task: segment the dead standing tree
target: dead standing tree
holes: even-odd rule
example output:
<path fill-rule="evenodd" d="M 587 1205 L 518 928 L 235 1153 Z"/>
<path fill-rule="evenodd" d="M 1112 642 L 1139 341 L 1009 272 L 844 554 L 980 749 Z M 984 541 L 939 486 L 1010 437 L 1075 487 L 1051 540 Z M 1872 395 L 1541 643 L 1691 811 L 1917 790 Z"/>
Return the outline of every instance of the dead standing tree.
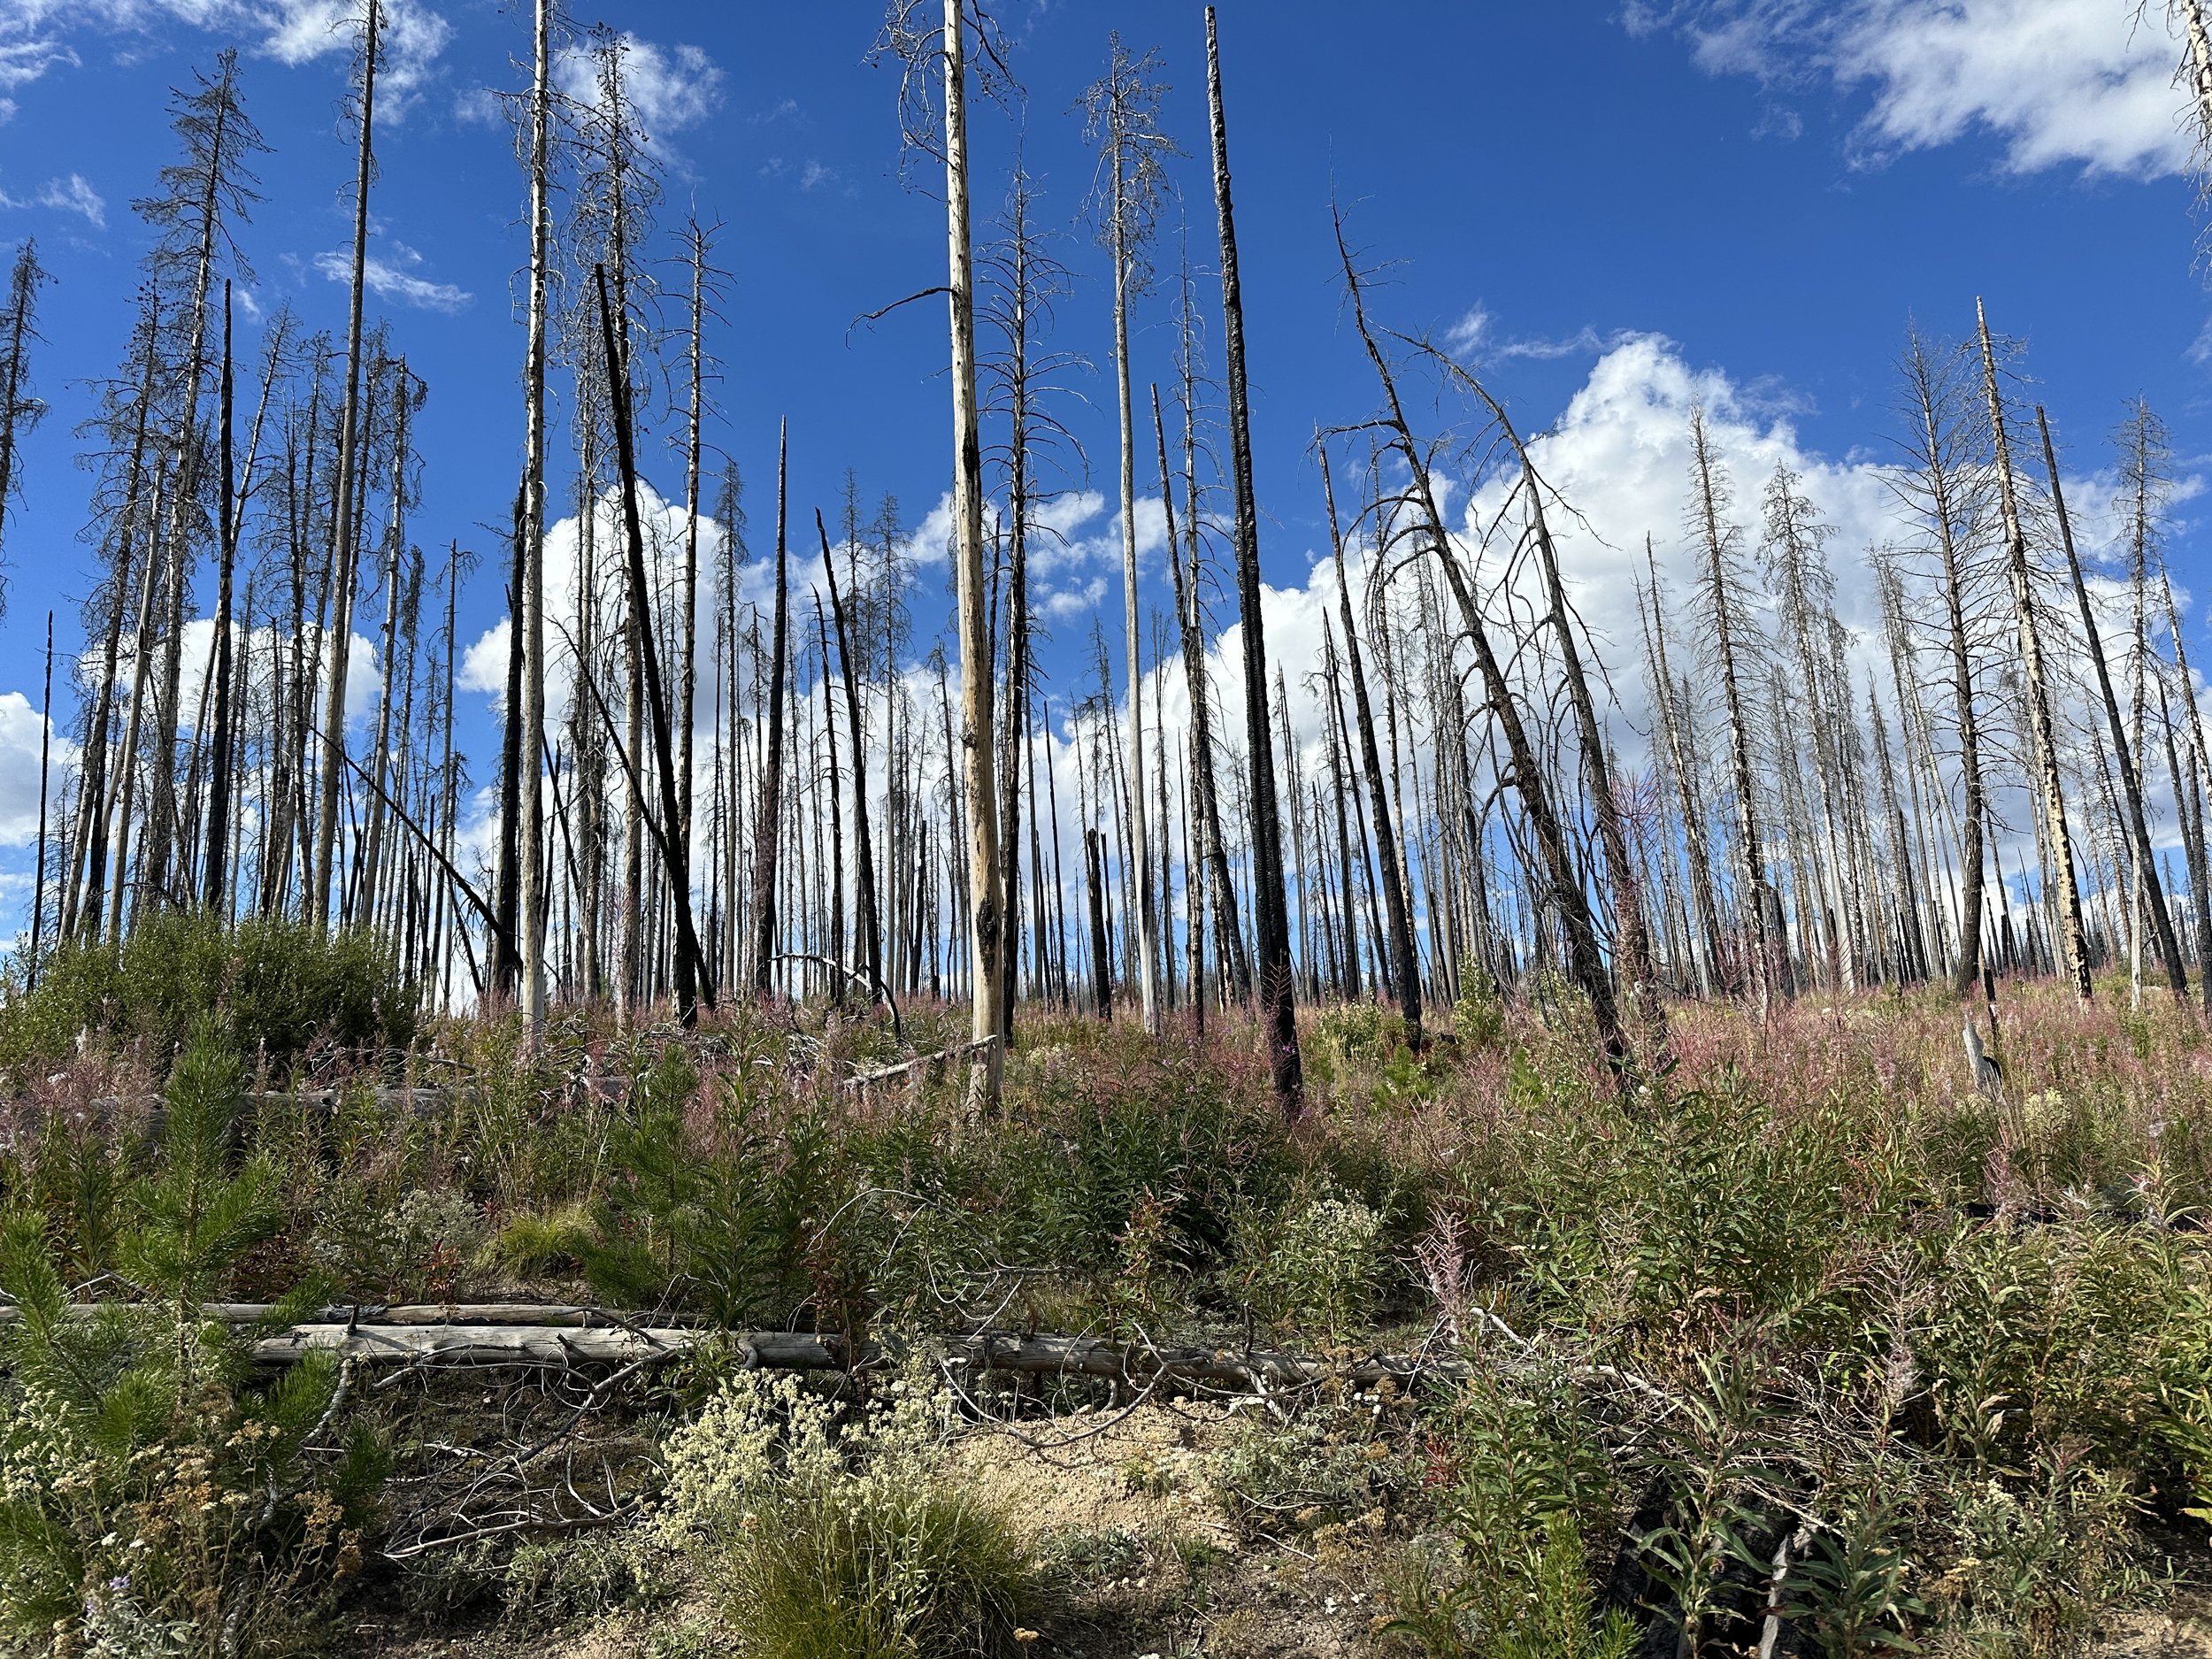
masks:
<path fill-rule="evenodd" d="M 32 394 L 29 384 L 29 347 L 39 341 L 35 323 L 36 294 L 48 277 L 38 260 L 35 241 L 26 238 L 11 269 L 5 311 L 0 312 L 0 335 L 5 335 L 4 348 L 0 349 L 0 537 L 4 537 L 5 517 L 11 503 L 21 491 L 18 454 L 21 442 L 42 419 L 47 407 Z M 0 618 L 5 615 L 5 578 L 0 575 Z"/>
<path fill-rule="evenodd" d="M 1110 39 L 1109 73 L 1083 94 L 1088 137 L 1100 147 L 1103 180 L 1099 188 L 1100 238 L 1110 248 L 1114 271 L 1113 319 L 1120 449 L 1119 485 L 1129 714 L 1128 764 L 1131 793 L 1141 807 L 1132 816 L 1136 936 L 1141 1016 L 1147 1031 L 1156 1037 L 1161 1031 L 1155 859 L 1141 805 L 1146 791 L 1135 492 L 1136 443 L 1129 349 L 1129 310 L 1132 300 L 1150 288 L 1152 273 L 1148 256 L 1166 184 L 1165 161 L 1179 151 L 1158 127 L 1158 105 L 1166 88 L 1159 82 L 1156 54 L 1132 58 L 1117 33 Z"/>
<path fill-rule="evenodd" d="M 788 559 L 787 555 L 787 428 L 780 431 L 775 547 L 775 568 L 766 721 L 767 730 L 756 808 L 750 899 L 753 933 L 749 981 L 755 995 L 764 996 L 771 991 L 772 968 L 778 949 L 775 896 L 783 810 L 781 794 L 784 761 L 786 678 L 787 670 Z"/>
<path fill-rule="evenodd" d="M 524 1011 L 534 1042 L 543 1030 L 548 992 L 543 790 L 538 757 L 546 742 L 545 574 L 548 320 L 551 252 L 552 97 L 550 86 L 555 0 L 534 0 L 533 75 L 528 116 L 530 246 L 525 374 L 525 454 L 519 519 L 515 538 L 512 583 L 518 595 L 516 621 L 522 633 L 522 682 L 517 742 L 518 796 L 512 803 L 513 842 L 518 851 L 518 916 L 521 942 L 520 984 Z"/>
<path fill-rule="evenodd" d="M 1892 490 L 1925 533 L 1924 549 L 1933 555 L 1940 609 L 1940 645 L 1948 666 L 1963 801 L 1957 869 L 1960 899 L 1953 987 L 1962 999 L 1972 994 L 1981 979 L 1984 870 L 1989 810 L 1982 757 L 1982 733 L 1974 664 L 1981 634 L 1987 627 L 1987 491 L 1985 470 L 1975 465 L 1980 450 L 1980 418 L 1962 355 L 1956 348 L 1928 340 L 1914 328 L 1902 359 L 1905 465 L 1888 474 Z"/>
<path fill-rule="evenodd" d="M 1729 727 L 1729 749 L 1744 923 L 1751 947 L 1758 1006 L 1763 1017 L 1791 995 L 1788 944 L 1763 840 L 1751 726 L 1751 687 L 1758 682 L 1751 665 L 1757 655 L 1757 639 L 1751 625 L 1747 580 L 1740 569 L 1741 529 L 1729 519 L 1729 483 L 1712 446 L 1701 407 L 1693 406 L 1691 419 L 1693 495 L 1687 517 L 1700 552 L 1699 583 L 1709 616 L 1713 668 L 1719 682 Z"/>
<path fill-rule="evenodd" d="M 2116 701 L 2110 704 L 2115 750 L 2126 795 L 2127 826 L 2133 846 L 2131 861 L 2141 888 L 2136 929 L 2147 924 L 2155 937 L 2170 989 L 2178 1001 L 2188 995 L 2180 951 L 2150 836 L 2141 781 L 2144 751 L 2141 737 L 2144 664 L 2148 654 L 2144 634 L 2149 566 L 2158 552 L 2159 525 L 2170 485 L 2170 446 L 2164 423 L 2139 400 L 2116 434 L 2119 445 L 2125 551 L 2134 612 L 2131 636 L 2135 711 L 2131 733 L 2119 725 Z"/>
<path fill-rule="evenodd" d="M 1223 832 L 1212 719 L 1213 691 L 1205 653 L 1203 542 L 1198 479 L 1198 321 L 1188 258 L 1182 265 L 1177 366 L 1182 420 L 1184 500 L 1182 557 L 1171 559 L 1187 692 L 1191 705 L 1190 763 L 1201 855 L 1209 873 L 1209 900 L 1219 963 L 1226 979 L 1225 997 L 1248 1005 L 1252 995 L 1252 971 L 1240 925 L 1238 893 Z M 1164 510 L 1174 546 L 1172 500 L 1164 431 L 1154 397 Z"/>
<path fill-rule="evenodd" d="M 345 378 L 332 518 L 330 565 L 335 595 L 333 623 L 327 634 L 328 676 L 322 722 L 323 749 L 313 857 L 306 902 L 308 918 L 319 928 L 328 927 L 339 840 L 339 787 L 344 771 L 344 725 L 357 549 L 354 475 L 360 461 L 362 342 L 370 192 L 373 172 L 374 96 L 382 33 L 381 0 L 366 0 L 362 32 L 360 79 L 356 101 L 357 144 Z"/>
<path fill-rule="evenodd" d="M 1219 232 L 1233 512 L 1233 541 L 1241 631 L 1251 824 L 1251 881 L 1255 918 L 1254 972 L 1277 1103 L 1286 1118 L 1296 1117 L 1303 1107 L 1303 1077 L 1295 1023 L 1294 990 L 1267 687 L 1241 285 L 1237 251 L 1215 8 L 1206 8 L 1210 127 Z"/>
<path fill-rule="evenodd" d="M 1008 431 L 1001 457 L 1005 480 L 1003 621 L 995 644 L 1002 664 L 998 772 L 1001 792 L 1002 993 L 1001 1030 L 1011 1033 L 1018 986 L 1014 965 L 1021 944 L 1020 860 L 1024 763 L 1032 780 L 1029 828 L 1033 866 L 1041 866 L 1034 787 L 1033 653 L 1028 565 L 1033 538 L 1060 534 L 1039 519 L 1038 505 L 1052 497 L 1040 480 L 1040 457 L 1064 446 L 1080 461 L 1081 447 L 1049 407 L 1058 374 L 1084 361 L 1072 353 L 1043 349 L 1056 301 L 1071 290 L 1071 274 L 1050 253 L 1036 218 L 1037 185 L 1018 165 L 1000 223 L 1002 234 L 986 257 L 991 277 L 984 318 L 1002 345 L 978 365 L 991 388 L 985 413 L 1004 416 Z M 1032 867 L 1032 935 L 1041 938 L 1048 921 L 1041 867 Z M 1046 974 L 1033 971 L 1033 990 L 1041 995 Z"/>
<path fill-rule="evenodd" d="M 1977 298 L 1977 326 L 1991 434 L 1993 441 L 2004 543 L 2020 648 L 2036 795 L 2044 811 L 2051 864 L 2050 879 L 2059 883 L 2057 919 L 2064 952 L 2063 969 L 2078 996 L 2085 1002 L 2093 994 L 2081 900 L 2073 869 L 2072 838 L 2065 807 L 2054 724 L 2052 692 L 2046 670 L 2033 581 L 2014 473 L 1995 351 L 1982 304 Z M 2177 995 L 2186 995 L 2170 925 L 2162 936 Z M 2140 827 L 2139 793 L 2132 801 Z"/>
<path fill-rule="evenodd" d="M 611 419 L 617 445 L 626 548 L 630 627 L 640 660 L 651 741 L 659 780 L 661 815 L 657 823 L 644 816 L 661 850 L 676 922 L 674 983 L 680 1021 L 687 1028 L 696 1025 L 698 1003 L 703 998 L 710 1009 L 715 1000 L 710 975 L 694 925 L 686 839 L 680 832 L 680 797 L 676 780 L 667 703 L 654 638 L 651 591 L 647 578 L 636 470 L 628 362 L 618 339 L 604 266 L 595 268 Z M 634 749 L 629 757 L 633 795 L 642 808 L 643 785 L 634 775 L 638 759 Z"/>
<path fill-rule="evenodd" d="M 1359 731 L 1360 759 L 1369 793 L 1388 924 L 1389 949 L 1396 995 L 1410 1048 L 1418 1053 L 1423 1046 L 1419 964 L 1400 865 L 1401 856 L 1379 749 L 1349 589 L 1326 449 L 1324 445 L 1319 453 L 1347 663 Z"/>
<path fill-rule="evenodd" d="M 953 391 L 955 580 L 962 687 L 959 741 L 965 780 L 972 1054 L 969 1095 L 972 1110 L 995 1110 L 1002 1072 L 1002 976 L 1009 967 L 1002 951 L 999 831 L 988 599 L 983 554 L 981 448 L 976 372 L 974 267 L 971 224 L 967 119 L 970 14 L 984 61 L 980 77 L 987 87 L 1003 73 L 988 14 L 975 0 L 943 0 L 941 25 L 932 28 L 926 21 L 931 0 L 893 0 L 883 42 L 904 65 L 901 96 L 903 128 L 909 146 L 943 163 L 946 180 L 949 326 Z M 932 102 L 931 81 L 941 74 L 941 105 Z"/>
<path fill-rule="evenodd" d="M 147 265 L 157 283 L 189 293 L 188 307 L 174 319 L 184 333 L 177 364 L 182 406 L 171 410 L 168 526 L 154 545 L 160 557 L 148 567 L 148 593 L 155 602 L 142 613 L 141 651 L 134 659 L 134 707 L 140 700 L 135 682 L 147 675 L 148 651 L 157 633 L 163 640 L 161 665 L 150 688 L 157 700 L 156 727 L 138 889 L 140 901 L 158 902 L 169 892 L 169 863 L 180 826 L 174 804 L 182 637 L 202 465 L 201 394 L 208 366 L 208 333 L 216 264 L 227 252 L 234 268 L 245 273 L 233 234 L 259 199 L 251 159 L 267 149 L 240 101 L 236 53 L 225 52 L 213 80 L 200 76 L 196 90 L 175 97 L 173 127 L 183 150 L 182 159 L 162 171 L 158 193 L 133 205 L 160 236 Z M 125 758 L 127 768 L 137 761 L 135 742 Z"/>

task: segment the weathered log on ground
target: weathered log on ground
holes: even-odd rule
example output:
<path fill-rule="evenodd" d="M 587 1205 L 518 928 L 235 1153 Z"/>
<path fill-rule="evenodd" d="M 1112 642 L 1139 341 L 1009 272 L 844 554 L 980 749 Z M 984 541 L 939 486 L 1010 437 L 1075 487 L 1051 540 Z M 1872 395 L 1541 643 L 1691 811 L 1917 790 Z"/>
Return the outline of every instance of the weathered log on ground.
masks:
<path fill-rule="evenodd" d="M 657 1363 L 725 1338 L 749 1368 L 821 1371 L 848 1368 L 847 1342 L 835 1334 L 780 1331 L 736 1331 L 669 1322 L 668 1314 L 629 1314 L 580 1304 L 423 1304 L 326 1306 L 313 1319 L 262 1335 L 255 1343 L 257 1362 L 265 1365 L 292 1364 L 311 1350 L 325 1349 L 360 1363 L 498 1366 Z M 1136 1383 L 1178 1381 L 1239 1387 L 1298 1386 L 1329 1382 L 1371 1387 L 1386 1380 L 1465 1380 L 1475 1368 L 1464 1359 L 1384 1355 L 1338 1361 L 1280 1350 L 1134 1344 L 1076 1335 L 988 1332 L 944 1339 L 946 1363 L 972 1371 L 1094 1377 Z M 202 1310 L 208 1322 L 244 1327 L 265 1324 L 278 1314 L 272 1303 L 209 1303 Z M 868 1343 L 857 1356 L 863 1366 L 881 1362 L 884 1350 Z M 20 1310 L 0 1302 L 0 1326 L 20 1322 Z M 111 1303 L 78 1303 L 70 1311 L 83 1318 Z"/>
<path fill-rule="evenodd" d="M 319 1348 L 359 1363 L 495 1366 L 653 1363 L 688 1353 L 716 1339 L 725 1339 L 751 1369 L 826 1371 L 848 1368 L 847 1343 L 835 1334 L 779 1331 L 734 1331 L 667 1323 L 668 1315 L 624 1313 L 572 1304 L 426 1304 L 324 1308 L 315 1319 L 263 1335 L 256 1342 L 256 1360 L 265 1365 L 286 1365 Z M 1178 1381 L 1240 1387 L 1296 1386 L 1331 1382 L 1369 1387 L 1386 1380 L 1465 1380 L 1475 1368 L 1464 1359 L 1384 1355 L 1338 1361 L 1279 1350 L 1132 1344 L 1085 1336 L 991 1332 L 944 1339 L 946 1363 L 972 1371 L 1095 1377 L 1140 1384 Z M 203 1310 L 208 1321 L 243 1327 L 266 1323 L 278 1310 L 268 1303 L 211 1303 Z M 870 1343 L 857 1356 L 862 1365 L 881 1362 L 884 1350 Z M 19 1309 L 0 1304 L 0 1325 L 20 1322 Z M 72 1314 L 87 1317 L 104 1304 L 81 1303 Z"/>
<path fill-rule="evenodd" d="M 704 1333 L 695 1329 L 608 1326 L 589 1329 L 531 1325 L 411 1325 L 380 1324 L 319 1323 L 297 1325 L 256 1340 L 256 1363 L 274 1367 L 294 1363 L 312 1351 L 327 1351 L 357 1364 L 396 1364 L 430 1367 L 569 1367 L 585 1364 L 627 1365 L 675 1358 L 697 1348 Z M 836 1359 L 817 1340 L 806 1339 L 819 1357 L 815 1368 L 833 1367 Z M 804 1353 L 778 1361 L 782 1367 L 804 1366 Z"/>
<path fill-rule="evenodd" d="M 262 1364 L 288 1364 L 312 1349 L 326 1348 L 359 1363 L 490 1366 L 657 1363 L 687 1354 L 721 1336 L 751 1369 L 831 1371 L 848 1368 L 848 1345 L 835 1335 L 792 1332 L 720 1332 L 695 1327 L 547 1320 L 531 1324 L 398 1323 L 308 1324 L 259 1340 L 256 1356 Z M 972 1371 L 1094 1377 L 1139 1384 L 1182 1382 L 1236 1387 L 1302 1386 L 1331 1382 L 1370 1388 L 1386 1380 L 1465 1380 L 1474 1370 L 1468 1361 L 1386 1355 L 1341 1362 L 1274 1350 L 1238 1351 L 1193 1347 L 1158 1348 L 1086 1337 L 994 1333 L 946 1340 L 946 1363 Z M 863 1365 L 881 1360 L 882 1350 L 871 1343 L 858 1356 Z"/>

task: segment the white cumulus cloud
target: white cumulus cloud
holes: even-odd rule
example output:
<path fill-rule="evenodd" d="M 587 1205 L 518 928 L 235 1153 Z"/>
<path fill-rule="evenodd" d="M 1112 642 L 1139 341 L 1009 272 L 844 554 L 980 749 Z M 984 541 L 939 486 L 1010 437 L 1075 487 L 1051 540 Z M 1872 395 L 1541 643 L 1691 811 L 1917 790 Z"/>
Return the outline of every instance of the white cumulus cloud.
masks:
<path fill-rule="evenodd" d="M 623 91 L 649 139 L 673 134 L 702 122 L 721 104 L 723 73 L 700 47 L 682 43 L 664 47 L 626 31 L 621 35 Z M 597 109 L 603 96 L 592 54 L 582 46 L 572 46 L 562 51 L 554 68 L 560 91 L 580 104 Z"/>
<path fill-rule="evenodd" d="M 22 692 L 0 693 L 0 847 L 28 846 L 37 835 L 41 749 L 44 723 L 35 703 Z M 53 736 L 50 763 L 50 813 L 51 791 L 66 768 L 74 764 L 77 750 L 58 729 Z"/>
<path fill-rule="evenodd" d="M 1872 101 L 1858 134 L 1868 157 L 1945 145 L 1979 130 L 2002 141 L 2005 169 L 2020 174 L 2072 165 L 2088 173 L 2146 178 L 2177 173 L 2187 166 L 2193 142 L 2172 76 L 2181 51 L 2161 3 L 2139 8 L 2137 0 L 1679 0 L 1674 4 L 1640 0 L 1624 16 L 1634 32 L 1677 29 L 1690 41 L 1696 61 L 1710 73 L 1748 73 L 1778 88 L 1824 76 L 1841 88 L 1870 89 Z"/>
<path fill-rule="evenodd" d="M 29 83 L 57 66 L 76 66 L 82 61 L 65 36 L 75 32 L 92 38 L 150 35 L 176 25 L 251 41 L 254 50 L 293 66 L 356 50 L 365 0 L 0 0 L 0 91 Z M 451 25 L 421 0 L 383 0 L 384 51 L 380 76 L 397 93 L 405 94 L 424 81 L 452 37 Z"/>

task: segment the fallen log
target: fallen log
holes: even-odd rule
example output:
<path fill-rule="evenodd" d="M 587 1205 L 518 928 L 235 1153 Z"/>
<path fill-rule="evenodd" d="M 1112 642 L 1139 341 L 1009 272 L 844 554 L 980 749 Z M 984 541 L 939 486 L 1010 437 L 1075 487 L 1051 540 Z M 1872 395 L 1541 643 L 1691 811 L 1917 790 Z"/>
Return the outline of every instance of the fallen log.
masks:
<path fill-rule="evenodd" d="M 533 1323 L 391 1322 L 379 1321 L 304 1324 L 257 1340 L 255 1356 L 261 1364 L 289 1364 L 311 1350 L 326 1349 L 357 1363 L 487 1366 L 656 1363 L 688 1354 L 717 1338 L 726 1340 L 749 1369 L 833 1371 L 849 1369 L 848 1344 L 833 1334 L 772 1331 L 718 1331 L 698 1327 L 552 1320 Z M 944 1341 L 945 1363 L 973 1371 L 1102 1378 L 1138 1384 L 1177 1381 L 1237 1387 L 1309 1386 L 1330 1382 L 1369 1388 L 1386 1381 L 1465 1381 L 1475 1369 L 1464 1360 L 1385 1355 L 1342 1362 L 1275 1350 L 1240 1351 L 1198 1347 L 1156 1348 L 1079 1336 L 987 1333 Z M 856 1356 L 864 1367 L 886 1357 L 879 1345 L 866 1344 Z"/>
<path fill-rule="evenodd" d="M 319 1310 L 313 1318 L 258 1337 L 255 1357 L 265 1365 L 288 1365 L 312 1350 L 327 1350 L 362 1363 L 409 1363 L 485 1366 L 631 1363 L 670 1358 L 725 1339 L 750 1368 L 817 1371 L 848 1369 L 847 1342 L 836 1334 L 785 1331 L 738 1331 L 672 1322 L 667 1314 L 619 1312 L 587 1305 L 517 1303 L 337 1304 Z M 1331 1382 L 1370 1387 L 1386 1380 L 1465 1381 L 1476 1369 L 1467 1360 L 1390 1354 L 1336 1360 L 1282 1350 L 1128 1343 L 1081 1335 L 985 1331 L 942 1339 L 946 1363 L 976 1371 L 1094 1377 L 1131 1382 L 1181 1381 L 1233 1386 L 1301 1386 Z M 265 1324 L 280 1314 L 273 1303 L 209 1303 L 202 1310 L 206 1321 L 243 1328 Z M 863 1345 L 856 1363 L 874 1365 L 886 1356 L 879 1344 Z M 84 1302 L 69 1310 L 81 1318 L 117 1304 Z M 0 1326 L 20 1322 L 20 1309 L 0 1303 Z"/>
<path fill-rule="evenodd" d="M 490 1367 L 514 1366 L 567 1368 L 581 1364 L 633 1364 L 677 1357 L 699 1347 L 703 1333 L 696 1329 L 606 1326 L 582 1330 L 536 1325 L 408 1325 L 380 1324 L 318 1323 L 297 1325 L 255 1341 L 255 1362 L 265 1366 L 288 1366 L 311 1352 L 325 1351 L 358 1364 Z M 823 1366 L 835 1363 L 825 1355 Z"/>
<path fill-rule="evenodd" d="M 954 1064 L 966 1061 L 975 1055 L 995 1048 L 998 1040 L 995 1035 L 926 1054 L 920 1054 L 894 1064 L 857 1073 L 843 1080 L 842 1088 L 857 1094 L 877 1084 L 904 1077 L 911 1078 L 918 1087 L 924 1079 L 935 1079 Z"/>

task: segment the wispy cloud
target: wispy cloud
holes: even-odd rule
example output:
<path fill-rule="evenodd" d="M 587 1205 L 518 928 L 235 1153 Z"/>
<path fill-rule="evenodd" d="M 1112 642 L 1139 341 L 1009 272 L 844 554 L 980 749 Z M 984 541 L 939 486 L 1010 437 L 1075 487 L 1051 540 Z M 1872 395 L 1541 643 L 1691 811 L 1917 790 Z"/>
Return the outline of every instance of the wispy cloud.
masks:
<path fill-rule="evenodd" d="M 41 206 L 81 214 L 96 228 L 105 228 L 105 202 L 81 174 L 72 173 L 65 177 L 50 181 L 36 199 Z"/>
<path fill-rule="evenodd" d="M 94 228 L 105 229 L 105 201 L 81 173 L 73 173 L 50 180 L 35 194 L 24 198 L 0 190 L 0 208 L 15 209 L 35 207 L 82 215 Z M 12 113 L 12 104 L 9 104 L 7 113 Z"/>
<path fill-rule="evenodd" d="M 1445 334 L 1445 344 L 1455 355 L 1466 356 L 1473 355 L 1489 332 L 1493 319 L 1486 307 L 1479 303 L 1468 310 Z"/>
<path fill-rule="evenodd" d="M 0 0 L 0 89 L 12 89 L 36 81 L 58 64 L 73 66 L 80 61 L 75 52 L 58 41 L 33 35 L 27 27 L 19 36 L 4 0 Z"/>
<path fill-rule="evenodd" d="M 1483 303 L 1478 301 L 1442 334 L 1442 344 L 1455 356 L 1471 361 L 1494 362 L 1518 359 L 1549 360 L 1581 356 L 1598 356 L 1619 342 L 1622 335 L 1603 336 L 1593 326 L 1586 324 L 1568 335 L 1557 337 L 1498 338 L 1495 315 Z"/>
<path fill-rule="evenodd" d="M 413 307 L 451 314 L 468 307 L 474 296 L 454 284 L 435 282 L 413 273 L 423 263 L 422 255 L 402 242 L 390 242 L 390 258 L 372 253 L 364 263 L 364 281 L 368 289 L 380 297 Z M 349 283 L 352 275 L 349 254 L 334 250 L 316 255 L 314 267 L 331 282 Z"/>

